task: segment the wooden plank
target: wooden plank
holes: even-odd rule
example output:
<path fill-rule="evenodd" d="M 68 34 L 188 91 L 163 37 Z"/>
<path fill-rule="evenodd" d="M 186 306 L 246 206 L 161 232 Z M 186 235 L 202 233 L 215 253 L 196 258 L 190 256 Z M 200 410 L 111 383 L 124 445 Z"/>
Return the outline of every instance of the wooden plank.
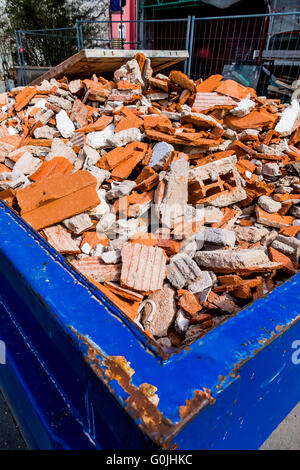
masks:
<path fill-rule="evenodd" d="M 188 58 L 188 51 L 159 51 L 149 50 L 143 51 L 135 50 L 85 49 L 77 53 L 58 65 L 52 68 L 47 72 L 33 81 L 30 85 L 38 85 L 44 80 L 50 80 L 52 77 L 58 79 L 63 77 L 64 75 L 71 79 L 80 78 L 86 78 L 94 74 L 104 74 L 109 72 L 113 72 L 129 60 L 132 59 L 137 52 L 143 52 L 145 56 L 151 59 L 151 63 L 154 73 L 158 71 L 175 64 Z"/>

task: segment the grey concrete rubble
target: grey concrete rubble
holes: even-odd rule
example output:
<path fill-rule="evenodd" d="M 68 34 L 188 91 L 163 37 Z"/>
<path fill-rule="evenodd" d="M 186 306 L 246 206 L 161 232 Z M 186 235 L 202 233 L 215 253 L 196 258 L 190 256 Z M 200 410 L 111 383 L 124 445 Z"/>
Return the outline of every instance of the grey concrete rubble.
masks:
<path fill-rule="evenodd" d="M 242 226 L 236 226 L 234 229 L 236 236 L 237 240 L 239 240 L 247 242 L 252 244 L 256 243 L 264 238 L 269 232 L 265 227 L 258 227 L 252 226 L 248 227 Z"/>
<path fill-rule="evenodd" d="M 207 224 L 220 223 L 223 218 L 223 213 L 219 208 L 212 206 L 208 206 L 204 208 L 204 212 L 205 222 Z"/>
<path fill-rule="evenodd" d="M 89 228 L 93 225 L 90 218 L 87 214 L 83 213 L 85 214 L 80 214 L 70 218 L 63 220 L 63 224 L 64 224 L 66 228 L 76 235 L 77 233 L 77 235 L 81 233 L 85 230 Z"/>
<path fill-rule="evenodd" d="M 191 293 L 195 294 L 201 304 L 202 304 L 206 301 L 209 294 L 212 288 L 213 284 L 213 280 L 211 275 L 209 271 L 201 271 L 201 273 L 197 278 L 196 280 L 189 283 L 188 285 L 188 289 Z"/>
<path fill-rule="evenodd" d="M 214 245 L 234 247 L 236 239 L 236 236 L 234 231 L 226 230 L 227 229 L 213 228 L 206 228 L 204 231 L 204 246 L 210 245 Z"/>
<path fill-rule="evenodd" d="M 72 110 L 72 103 L 70 100 L 59 97 L 55 95 L 49 95 L 47 102 L 51 104 L 58 107 L 67 112 Z"/>
<path fill-rule="evenodd" d="M 237 157 L 234 155 L 227 157 L 217 161 L 200 166 L 190 170 L 190 175 L 189 177 L 191 181 L 196 180 L 202 180 L 210 179 L 213 181 L 217 180 L 218 176 L 223 175 L 232 171 L 234 166 L 237 162 Z"/>
<path fill-rule="evenodd" d="M 173 323 L 176 313 L 175 290 L 166 282 L 162 289 L 149 295 L 148 300 L 152 302 L 145 303 L 142 321 L 144 328 L 151 332 L 154 336 L 163 337 L 167 336 L 169 326 Z"/>
<path fill-rule="evenodd" d="M 59 156 L 61 157 L 62 156 L 69 160 L 72 164 L 74 164 L 77 157 L 71 146 L 68 146 L 70 145 L 64 143 L 60 138 L 54 138 L 52 142 L 51 148 L 50 152 L 49 152 L 44 160 L 48 161 L 55 157 Z"/>
<path fill-rule="evenodd" d="M 164 142 L 160 142 L 155 144 L 153 148 L 151 157 L 149 162 L 149 166 L 154 168 L 154 170 L 158 170 L 162 168 L 165 164 L 174 150 L 173 146 Z"/>
<path fill-rule="evenodd" d="M 277 264 L 270 261 L 268 256 L 263 249 L 251 249 L 235 250 L 227 249 L 229 250 L 200 251 L 195 255 L 195 259 L 200 267 L 216 270 L 229 270 L 233 269 L 242 270 L 246 270 L 250 268 L 256 268 L 269 269 L 275 268 Z"/>
<path fill-rule="evenodd" d="M 278 234 L 274 241 L 271 244 L 272 247 L 288 256 L 288 257 L 292 259 L 293 262 L 298 263 L 300 255 L 300 241 L 292 237 L 288 237 L 283 235 Z"/>
<path fill-rule="evenodd" d="M 117 83 L 118 82 L 122 80 L 126 80 L 131 83 L 140 84 L 142 87 L 144 84 L 141 74 L 140 69 L 136 60 L 134 59 L 129 61 L 114 72 L 114 79 Z"/>
<path fill-rule="evenodd" d="M 41 164 L 40 159 L 33 157 L 31 153 L 27 152 L 25 152 L 18 160 L 13 167 L 12 174 L 13 176 L 18 175 L 28 175 L 34 172 L 38 167 Z"/>
<path fill-rule="evenodd" d="M 277 163 L 266 163 L 263 167 L 262 172 L 265 177 L 272 178 L 276 178 L 281 175 L 281 173 L 279 167 Z"/>
<path fill-rule="evenodd" d="M 187 161 L 183 159 L 180 159 L 170 164 L 170 170 L 164 198 L 160 206 L 161 220 L 162 225 L 167 227 L 172 228 L 177 217 L 184 215 L 186 205 L 188 200 L 188 175 L 189 165 Z"/>
<path fill-rule="evenodd" d="M 282 205 L 280 202 L 276 201 L 270 197 L 266 196 L 263 195 L 258 198 L 258 203 L 261 208 L 265 211 L 270 213 L 274 213 L 279 211 L 281 209 Z"/>
<path fill-rule="evenodd" d="M 59 136 L 59 132 L 55 129 L 49 126 L 46 125 L 35 129 L 33 133 L 34 133 L 34 137 L 37 139 L 43 139 L 41 138 L 48 139 L 52 139 L 55 137 Z"/>
<path fill-rule="evenodd" d="M 201 271 L 193 259 L 186 254 L 182 253 L 176 255 L 171 258 L 170 263 L 167 268 L 167 277 L 169 281 L 172 285 L 178 289 L 180 289 L 190 282 L 195 280 L 201 275 Z"/>
<path fill-rule="evenodd" d="M 107 200 L 113 200 L 121 197 L 128 194 L 133 190 L 136 185 L 136 183 L 132 181 L 128 180 L 120 183 L 116 182 L 113 183 L 112 188 L 112 189 L 107 192 L 106 195 Z"/>

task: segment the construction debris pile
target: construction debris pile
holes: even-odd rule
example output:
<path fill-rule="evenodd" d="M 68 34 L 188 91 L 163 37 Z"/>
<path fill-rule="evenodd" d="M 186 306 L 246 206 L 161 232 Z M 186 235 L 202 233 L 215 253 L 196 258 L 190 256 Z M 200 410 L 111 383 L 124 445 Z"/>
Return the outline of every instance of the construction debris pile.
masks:
<path fill-rule="evenodd" d="M 265 295 L 297 271 L 300 251 L 300 135 L 299 104 L 283 105 L 279 100 L 257 97 L 254 90 L 217 75 L 193 81 L 179 71 L 153 76 L 150 61 L 142 54 L 138 54 L 115 72 L 113 82 L 94 75 L 88 80 L 44 80 L 40 86 L 17 88 L 10 93 L 0 95 L 0 198 L 16 211 L 80 272 L 102 291 L 124 314 L 165 350 L 189 344 L 254 300 Z"/>

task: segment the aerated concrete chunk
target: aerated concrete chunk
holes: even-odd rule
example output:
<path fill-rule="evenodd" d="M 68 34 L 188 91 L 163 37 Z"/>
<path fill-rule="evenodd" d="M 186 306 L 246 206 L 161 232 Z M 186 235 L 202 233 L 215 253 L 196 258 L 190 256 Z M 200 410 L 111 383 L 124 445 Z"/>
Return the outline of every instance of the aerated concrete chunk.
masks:
<path fill-rule="evenodd" d="M 64 110 L 61 110 L 60 112 L 56 114 L 56 126 L 61 135 L 65 138 L 70 138 L 74 131 L 75 131 L 75 127 L 73 123 L 70 119 L 67 114 Z"/>
<path fill-rule="evenodd" d="M 112 135 L 106 139 L 110 147 L 120 147 L 134 141 L 141 141 L 143 137 L 143 135 L 138 128 L 129 128 Z"/>
<path fill-rule="evenodd" d="M 230 270 L 241 270 L 251 268 L 255 268 L 268 269 L 279 265 L 271 262 L 265 252 L 261 249 L 251 249 L 233 250 L 227 249 L 229 250 L 219 250 L 199 252 L 194 256 L 199 266 L 219 272 Z"/>
<path fill-rule="evenodd" d="M 190 282 L 195 280 L 201 275 L 201 271 L 193 259 L 184 253 L 179 253 L 172 257 L 169 264 L 167 268 L 167 277 L 169 281 L 172 285 L 178 289 L 182 288 Z"/>
<path fill-rule="evenodd" d="M 130 237 L 139 232 L 138 221 L 138 220 L 134 218 L 129 218 L 131 219 L 120 219 L 115 222 L 114 227 L 113 227 L 116 234 L 120 237 L 126 239 L 130 238 Z"/>
<path fill-rule="evenodd" d="M 102 254 L 101 257 L 104 263 L 109 264 L 117 264 L 121 259 L 121 251 L 119 250 L 110 250 L 112 251 L 107 251 Z"/>
<path fill-rule="evenodd" d="M 154 336 L 163 337 L 167 336 L 168 329 L 175 317 L 176 313 L 175 290 L 166 282 L 163 287 L 163 288 L 149 295 L 148 299 L 154 303 L 155 309 L 150 303 L 146 303 L 142 320 L 142 324 L 146 330 L 150 331 Z"/>
<path fill-rule="evenodd" d="M 295 100 L 293 100 L 290 106 L 287 107 L 283 112 L 279 121 L 275 127 L 275 131 L 280 133 L 282 137 L 291 135 L 292 130 L 294 125 L 299 115 L 300 109 L 299 103 Z"/>
<path fill-rule="evenodd" d="M 112 227 L 115 222 L 116 218 L 116 215 L 113 213 L 107 213 L 103 215 L 96 227 L 96 231 L 99 233 L 103 233 L 107 231 Z"/>
<path fill-rule="evenodd" d="M 90 215 L 99 220 L 104 215 L 110 212 L 110 205 L 107 203 L 106 198 L 106 191 L 103 189 L 99 189 L 97 192 L 98 196 L 100 200 L 100 204 L 94 208 L 89 211 L 89 215 Z"/>
<path fill-rule="evenodd" d="M 105 248 L 100 242 L 97 246 L 92 249 L 90 253 L 92 256 L 96 256 L 98 257 L 102 256 L 103 253 Z"/>
<path fill-rule="evenodd" d="M 251 112 L 254 108 L 256 103 L 248 98 L 245 98 L 241 100 L 235 108 L 231 110 L 231 112 L 234 116 L 241 117 L 245 116 Z"/>
<path fill-rule="evenodd" d="M 86 140 L 86 144 L 96 149 L 101 148 L 109 147 L 109 144 L 107 139 L 113 136 L 115 127 L 114 123 L 110 123 L 106 128 L 101 131 L 97 131 L 93 132 L 87 134 Z"/>

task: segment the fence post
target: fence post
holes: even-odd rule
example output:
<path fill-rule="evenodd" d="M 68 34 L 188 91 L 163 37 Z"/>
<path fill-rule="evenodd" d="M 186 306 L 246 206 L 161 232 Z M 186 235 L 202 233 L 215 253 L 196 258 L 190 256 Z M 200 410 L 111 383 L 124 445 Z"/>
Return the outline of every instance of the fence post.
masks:
<path fill-rule="evenodd" d="M 81 43 L 80 32 L 80 28 L 79 21 L 80 20 L 76 19 L 76 25 L 75 23 L 76 31 L 77 45 L 77 49 L 79 53 L 81 49 Z"/>
<path fill-rule="evenodd" d="M 22 42 L 22 29 L 21 31 L 20 29 L 19 34 L 20 51 L 23 68 L 23 72 L 24 84 L 26 87 L 27 83 L 27 78 L 26 63 L 25 59 L 24 50 Z"/>
<path fill-rule="evenodd" d="M 138 28 L 138 35 L 139 47 L 137 47 L 141 50 L 144 50 L 144 10 L 141 10 L 140 12 L 140 16 L 137 24 Z"/>
<path fill-rule="evenodd" d="M 188 16 L 187 21 L 186 41 L 185 48 L 187 50 L 189 50 L 190 32 L 191 26 L 191 16 Z M 184 69 L 184 73 L 187 74 L 188 68 L 188 63 L 189 59 L 187 59 L 185 60 Z"/>
<path fill-rule="evenodd" d="M 17 49 L 18 59 L 20 69 L 21 85 L 23 86 L 27 85 L 26 69 L 26 65 L 24 55 L 24 51 L 22 45 L 21 30 L 15 30 L 15 36 Z"/>
<path fill-rule="evenodd" d="M 190 78 L 191 69 L 192 57 L 194 41 L 194 30 L 195 20 L 195 16 L 192 16 L 191 19 L 190 31 L 189 44 L 189 54 L 187 70 L 187 74 Z"/>
<path fill-rule="evenodd" d="M 21 84 L 22 86 L 23 84 L 23 76 L 21 60 L 20 51 L 20 47 L 18 39 L 18 34 L 17 30 L 14 31 L 16 44 L 18 58 L 18 62 L 20 70 Z"/>
<path fill-rule="evenodd" d="M 84 38 L 83 33 L 82 24 L 81 21 L 79 25 L 80 39 L 80 43 L 81 49 L 84 49 Z"/>

